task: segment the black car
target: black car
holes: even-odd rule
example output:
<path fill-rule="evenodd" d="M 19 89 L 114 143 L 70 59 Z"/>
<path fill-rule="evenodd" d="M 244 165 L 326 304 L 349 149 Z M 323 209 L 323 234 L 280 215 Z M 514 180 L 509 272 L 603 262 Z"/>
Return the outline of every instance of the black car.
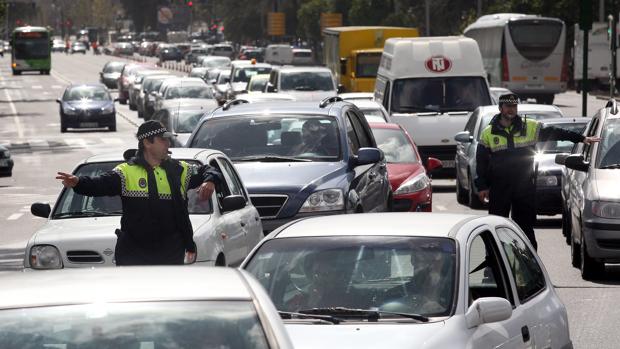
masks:
<path fill-rule="evenodd" d="M 178 48 L 173 46 L 169 46 L 171 47 L 166 47 L 161 49 L 159 53 L 159 61 L 162 62 L 166 61 L 170 61 L 170 60 L 179 62 L 183 59 L 183 55 L 182 51 Z"/>
<path fill-rule="evenodd" d="M 83 84 L 68 86 L 61 99 L 56 99 L 60 106 L 60 116 L 61 132 L 66 132 L 68 128 L 93 128 L 106 127 L 111 131 L 116 131 L 116 116 L 114 103 L 116 100 L 112 98 L 107 88 L 102 84 Z"/>
<path fill-rule="evenodd" d="M 119 61 L 108 61 L 104 66 L 100 74 L 100 82 L 107 86 L 105 87 L 116 89 L 118 84 L 118 80 L 120 79 L 121 73 L 124 67 L 128 63 Z"/>
<path fill-rule="evenodd" d="M 14 164 L 13 160 L 11 158 L 10 152 L 7 148 L 2 145 L 0 145 L 0 177 L 8 177 L 12 176 L 12 171 Z"/>
<path fill-rule="evenodd" d="M 344 102 L 338 97 L 332 97 L 319 102 L 270 102 L 251 104 L 243 100 L 234 100 L 204 116 L 187 142 L 187 147 L 219 149 L 229 156 L 240 174 L 261 217 L 264 231 L 270 231 L 283 224 L 302 217 L 350 213 L 388 211 L 392 194 L 383 153 L 378 149 L 372 132 L 362 112 L 353 104 Z"/>

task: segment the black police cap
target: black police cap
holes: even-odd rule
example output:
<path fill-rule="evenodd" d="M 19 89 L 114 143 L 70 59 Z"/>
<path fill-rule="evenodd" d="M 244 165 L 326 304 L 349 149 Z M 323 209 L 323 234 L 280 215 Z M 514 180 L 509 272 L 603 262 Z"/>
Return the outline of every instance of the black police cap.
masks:
<path fill-rule="evenodd" d="M 173 138 L 174 134 L 168 131 L 160 122 L 154 120 L 146 121 L 138 127 L 138 131 L 136 135 L 138 140 L 142 140 L 154 136 L 159 136 L 165 138 Z"/>
<path fill-rule="evenodd" d="M 506 104 L 510 104 L 514 105 L 518 104 L 519 100 L 518 95 L 513 93 L 509 93 L 511 94 L 505 94 L 500 96 L 499 99 L 499 105 Z"/>

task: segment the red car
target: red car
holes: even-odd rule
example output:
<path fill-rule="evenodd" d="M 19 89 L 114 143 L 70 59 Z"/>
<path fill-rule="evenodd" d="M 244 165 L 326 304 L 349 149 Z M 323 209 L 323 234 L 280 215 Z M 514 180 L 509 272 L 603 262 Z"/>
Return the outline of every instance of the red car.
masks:
<path fill-rule="evenodd" d="M 393 193 L 393 210 L 402 212 L 411 211 L 432 212 L 432 195 L 431 180 L 427 173 L 442 167 L 441 161 L 434 158 L 429 158 L 425 169 L 415 144 L 409 135 L 400 125 L 391 123 L 370 123 L 377 145 L 385 154 L 388 170 L 388 175 Z"/>

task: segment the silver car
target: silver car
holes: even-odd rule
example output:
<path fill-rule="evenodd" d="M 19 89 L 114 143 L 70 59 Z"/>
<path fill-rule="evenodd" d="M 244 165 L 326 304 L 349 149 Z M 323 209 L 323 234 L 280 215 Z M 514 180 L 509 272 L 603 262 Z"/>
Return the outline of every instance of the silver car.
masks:
<path fill-rule="evenodd" d="M 115 229 L 119 228 L 122 209 L 121 200 L 119 196 L 89 197 L 83 196 L 64 188 L 52 210 L 48 204 L 34 203 L 30 209 L 35 216 L 48 218 L 47 223 L 31 236 L 26 248 L 24 264 L 25 269 L 51 269 L 105 266 L 113 266 L 116 240 Z M 238 265 L 263 236 L 262 227 L 258 212 L 249 199 L 246 189 L 229 159 L 221 152 L 204 149 L 193 149 L 171 148 L 172 157 L 195 165 L 209 164 L 219 169 L 223 174 L 225 181 L 219 191 L 214 192 L 213 197 L 207 201 L 197 201 L 196 189 L 188 191 L 190 220 L 194 229 L 194 240 L 197 246 L 197 263 L 208 265 Z M 123 161 L 119 153 L 94 156 L 79 164 L 73 172 L 76 175 L 85 175 L 94 176 L 110 170 Z"/>
<path fill-rule="evenodd" d="M 562 179 L 562 194 L 565 210 L 563 217 L 563 229 L 569 233 L 573 266 L 580 268 L 583 279 L 594 279 L 600 277 L 605 270 L 604 263 L 620 263 L 620 239 L 617 234 L 620 229 L 620 151 L 620 116 L 614 100 L 595 115 L 585 131 L 585 135 L 601 137 L 601 142 L 590 145 L 580 143 L 575 146 L 570 156 L 560 156 L 555 160 L 567 167 Z"/>
<path fill-rule="evenodd" d="M 178 267 L 134 267 L 49 271 L 38 273 L 4 273 L 0 278 L 0 347 L 8 349 L 27 348 L 109 348 L 122 349 L 145 348 L 276 348 L 287 349 L 293 347 L 275 308 L 258 282 L 246 272 L 228 268 Z"/>
<path fill-rule="evenodd" d="M 513 221 L 499 216 L 479 216 L 458 214 L 406 213 L 374 213 L 368 214 L 328 216 L 298 220 L 275 230 L 255 248 L 241 266 L 258 279 L 285 320 L 285 326 L 296 348 L 434 348 L 572 348 L 566 311 L 542 263 L 526 237 Z"/>

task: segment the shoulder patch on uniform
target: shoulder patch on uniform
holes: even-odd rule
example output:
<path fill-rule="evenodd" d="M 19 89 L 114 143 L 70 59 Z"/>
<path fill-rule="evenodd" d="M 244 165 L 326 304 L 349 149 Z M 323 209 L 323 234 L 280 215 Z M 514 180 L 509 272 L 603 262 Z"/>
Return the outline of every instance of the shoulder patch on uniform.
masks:
<path fill-rule="evenodd" d="M 494 144 L 497 144 L 495 145 L 499 144 L 499 137 L 493 137 L 493 140 Z"/>
<path fill-rule="evenodd" d="M 146 188 L 147 184 L 147 182 L 145 178 L 140 178 L 138 182 L 138 183 L 141 189 L 142 188 Z"/>

